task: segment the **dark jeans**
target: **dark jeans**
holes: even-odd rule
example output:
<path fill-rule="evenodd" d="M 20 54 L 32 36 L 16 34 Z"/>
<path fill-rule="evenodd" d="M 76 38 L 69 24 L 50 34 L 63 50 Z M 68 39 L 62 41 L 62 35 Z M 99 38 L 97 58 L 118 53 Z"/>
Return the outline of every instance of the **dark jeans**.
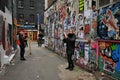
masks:
<path fill-rule="evenodd" d="M 74 64 L 72 58 L 73 53 L 69 51 L 67 53 L 68 67 L 71 68 L 75 67 L 74 66 Z"/>
<path fill-rule="evenodd" d="M 25 47 L 21 46 L 20 47 L 20 58 L 23 59 L 24 59 L 25 49 Z"/>

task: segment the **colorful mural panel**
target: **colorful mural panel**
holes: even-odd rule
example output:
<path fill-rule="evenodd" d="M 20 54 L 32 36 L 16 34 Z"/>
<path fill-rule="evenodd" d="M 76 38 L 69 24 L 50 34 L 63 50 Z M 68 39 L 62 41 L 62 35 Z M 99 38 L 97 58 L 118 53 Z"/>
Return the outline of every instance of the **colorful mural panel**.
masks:
<path fill-rule="evenodd" d="M 120 37 L 119 38 L 120 34 L 119 35 L 120 31 L 120 28 L 119 30 L 120 22 L 120 5 L 119 7 L 120 3 L 120 2 L 117 3 L 111 6 L 108 6 L 99 10 L 98 13 L 98 28 L 97 33 L 98 31 L 98 36 L 102 39 L 119 39 Z"/>
<path fill-rule="evenodd" d="M 111 42 L 110 44 L 110 41 L 106 41 L 108 42 L 99 42 L 98 46 L 99 44 L 99 66 L 100 70 L 104 70 L 115 77 L 116 77 L 120 76 L 120 74 L 116 74 L 119 73 L 120 73 L 120 44 L 118 43 Z"/>

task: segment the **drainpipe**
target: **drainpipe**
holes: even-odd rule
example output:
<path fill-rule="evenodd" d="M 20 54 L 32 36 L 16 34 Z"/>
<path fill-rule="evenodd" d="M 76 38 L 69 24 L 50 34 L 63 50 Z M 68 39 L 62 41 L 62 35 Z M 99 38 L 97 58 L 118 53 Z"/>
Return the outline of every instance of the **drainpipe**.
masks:
<path fill-rule="evenodd" d="M 39 22 L 39 12 L 37 15 L 37 21 L 38 33 L 39 35 L 39 29 L 40 31 L 39 25 L 40 27 Z"/>
<path fill-rule="evenodd" d="M 12 30 L 11 28 L 12 37 L 11 35 L 12 39 L 11 44 L 13 48 L 14 41 L 13 43 L 14 38 L 13 40 L 14 33 L 13 29 L 14 31 L 14 19 L 13 6 L 13 0 L 12 0 L 11 5 L 12 3 Z"/>

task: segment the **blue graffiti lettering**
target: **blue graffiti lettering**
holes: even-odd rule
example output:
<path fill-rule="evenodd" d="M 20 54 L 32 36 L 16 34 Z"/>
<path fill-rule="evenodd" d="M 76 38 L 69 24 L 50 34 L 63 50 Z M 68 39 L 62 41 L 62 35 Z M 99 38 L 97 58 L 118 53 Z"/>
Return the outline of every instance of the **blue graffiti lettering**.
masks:
<path fill-rule="evenodd" d="M 113 50 L 112 55 L 112 59 L 114 62 L 118 62 L 119 60 L 118 55 L 115 50 L 114 52 Z"/>
<path fill-rule="evenodd" d="M 116 71 L 119 71 L 120 69 L 120 45 L 117 45 L 116 50 L 112 52 L 112 58 L 114 62 L 118 62 L 116 64 Z"/>

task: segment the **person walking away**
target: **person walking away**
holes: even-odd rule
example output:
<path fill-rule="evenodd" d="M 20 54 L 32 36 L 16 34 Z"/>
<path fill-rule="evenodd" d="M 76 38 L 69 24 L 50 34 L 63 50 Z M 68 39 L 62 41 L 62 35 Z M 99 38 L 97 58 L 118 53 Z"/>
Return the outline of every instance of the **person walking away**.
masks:
<path fill-rule="evenodd" d="M 68 63 L 68 67 L 65 69 L 70 69 L 68 70 L 72 71 L 74 67 L 74 65 L 72 57 L 74 54 L 75 43 L 76 37 L 74 31 L 74 29 L 70 29 L 70 30 L 67 36 L 64 34 L 63 38 L 64 36 L 63 42 L 66 43 L 66 50 Z"/>
<path fill-rule="evenodd" d="M 20 45 L 19 44 L 20 48 L 20 59 L 24 61 L 25 60 L 27 59 L 24 58 L 25 50 L 25 45 L 23 32 L 21 31 L 19 35 Z"/>
<path fill-rule="evenodd" d="M 40 32 L 38 36 L 38 47 L 40 47 L 42 45 L 43 41 L 42 39 L 44 36 L 42 32 Z"/>

